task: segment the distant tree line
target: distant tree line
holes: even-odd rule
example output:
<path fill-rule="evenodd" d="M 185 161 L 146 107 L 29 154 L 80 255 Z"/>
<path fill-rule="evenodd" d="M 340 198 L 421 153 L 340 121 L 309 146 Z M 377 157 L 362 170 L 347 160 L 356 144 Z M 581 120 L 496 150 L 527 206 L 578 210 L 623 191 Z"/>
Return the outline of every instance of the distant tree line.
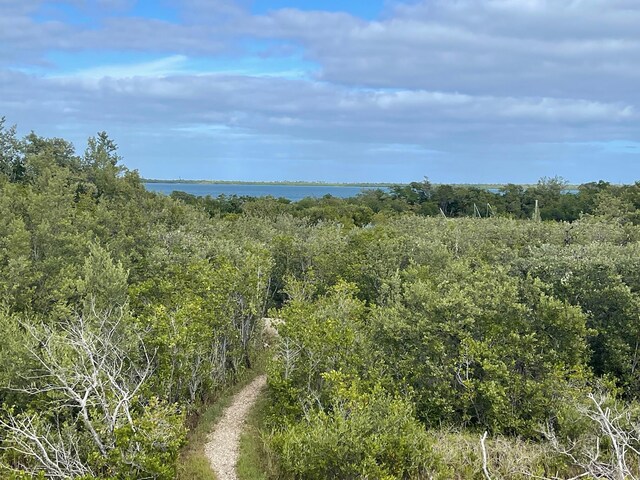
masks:
<path fill-rule="evenodd" d="M 366 189 L 354 197 L 344 199 L 327 195 L 321 198 L 306 198 L 296 202 L 283 198 L 228 195 L 212 196 L 196 196 L 180 191 L 174 191 L 171 196 L 206 211 L 210 216 L 239 215 L 256 211 L 266 214 L 276 215 L 285 213 L 318 221 L 340 221 L 346 225 L 362 226 L 382 217 L 402 213 L 412 213 L 424 216 L 467 217 L 492 217 L 496 216 L 519 219 L 531 219 L 538 213 L 540 220 L 575 221 L 582 215 L 606 215 L 621 211 L 627 213 L 629 221 L 639 221 L 634 213 L 640 206 L 640 181 L 630 185 L 614 185 L 604 181 L 586 183 L 578 186 L 575 190 L 567 191 L 567 182 L 559 177 L 541 179 L 536 185 L 527 187 L 514 184 L 507 184 L 494 191 L 472 186 L 439 184 L 434 186 L 428 180 L 393 186 L 387 189 Z"/>

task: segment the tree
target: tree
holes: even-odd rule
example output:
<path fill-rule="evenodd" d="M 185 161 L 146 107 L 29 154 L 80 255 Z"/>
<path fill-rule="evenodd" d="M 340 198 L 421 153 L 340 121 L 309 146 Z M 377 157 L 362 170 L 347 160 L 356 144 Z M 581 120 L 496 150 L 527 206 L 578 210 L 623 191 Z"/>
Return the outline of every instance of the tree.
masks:
<path fill-rule="evenodd" d="M 117 153 L 117 146 L 114 141 L 109 138 L 106 132 L 99 132 L 96 137 L 91 137 L 88 139 L 87 146 L 82 162 L 88 173 L 89 180 L 97 186 L 98 196 L 105 195 L 113 195 L 116 191 L 117 185 L 116 178 L 126 170 L 117 163 L 122 159 Z"/>
<path fill-rule="evenodd" d="M 172 407 L 145 396 L 145 387 L 153 371 L 155 353 L 148 350 L 143 339 L 143 332 L 137 331 L 129 315 L 126 298 L 116 289 L 126 287 L 126 273 L 110 261 L 105 251 L 95 246 L 85 266 L 83 311 L 58 324 L 52 325 L 32 319 L 21 322 L 27 337 L 28 351 L 37 366 L 28 378 L 29 384 L 17 390 L 37 398 L 43 408 L 40 413 L 28 408 L 20 413 L 8 408 L 0 418 L 0 426 L 6 433 L 3 448 L 16 454 L 5 466 L 10 470 L 27 471 L 36 476 L 40 471 L 49 477 L 113 476 L 121 474 L 154 478 L 173 478 L 176 454 L 185 434 L 182 416 Z M 99 270 L 106 274 L 106 282 L 95 275 Z M 149 423 L 149 417 L 156 417 L 155 423 Z M 110 281 L 116 282 L 115 290 Z"/>
<path fill-rule="evenodd" d="M 22 180 L 25 172 L 24 157 L 22 153 L 20 143 L 16 136 L 16 127 L 15 125 L 7 129 L 5 125 L 6 120 L 5 117 L 0 117 L 0 174 L 4 175 L 12 182 L 16 182 Z"/>
<path fill-rule="evenodd" d="M 375 309 L 373 324 L 373 344 L 379 346 L 381 358 L 393 359 L 388 367 L 396 382 L 405 382 L 416 392 L 417 414 L 429 426 L 451 421 L 464 425 L 481 425 L 494 431 L 534 435 L 538 422 L 543 421 L 552 410 L 556 398 L 570 391 L 569 385 L 584 380 L 578 372 L 584 371 L 585 333 L 585 319 L 579 310 L 544 294 L 540 284 L 529 280 L 521 282 L 511 279 L 506 272 L 498 268 L 486 266 L 469 267 L 463 262 L 457 262 L 439 270 L 422 267 L 407 270 L 401 296 L 384 307 Z"/>

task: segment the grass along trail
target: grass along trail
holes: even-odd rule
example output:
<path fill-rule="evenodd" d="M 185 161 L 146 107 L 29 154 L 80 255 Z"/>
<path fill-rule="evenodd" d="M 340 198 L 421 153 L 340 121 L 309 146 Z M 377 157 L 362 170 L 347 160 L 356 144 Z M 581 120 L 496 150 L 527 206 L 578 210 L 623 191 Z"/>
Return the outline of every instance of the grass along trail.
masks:
<path fill-rule="evenodd" d="M 236 467 L 239 454 L 239 443 L 245 421 L 251 408 L 266 385 L 267 375 L 260 375 L 235 395 L 231 404 L 225 411 L 221 419 L 216 425 L 209 437 L 208 442 L 205 446 L 205 455 L 209 460 L 211 467 L 219 480 L 237 480 Z"/>

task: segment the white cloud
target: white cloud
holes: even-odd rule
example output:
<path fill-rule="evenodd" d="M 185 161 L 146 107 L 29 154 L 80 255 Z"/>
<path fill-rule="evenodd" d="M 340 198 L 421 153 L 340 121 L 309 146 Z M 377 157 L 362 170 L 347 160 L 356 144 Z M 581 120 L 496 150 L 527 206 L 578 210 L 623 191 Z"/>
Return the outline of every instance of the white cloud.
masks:
<path fill-rule="evenodd" d="M 604 153 L 625 154 L 630 154 L 640 156 L 640 142 L 624 140 L 612 140 L 608 141 L 600 141 L 578 142 L 567 142 L 562 144 L 570 147 L 581 148 L 590 148 Z"/>
<path fill-rule="evenodd" d="M 416 155 L 422 156 L 427 155 L 437 155 L 444 154 L 445 152 L 438 150 L 428 148 L 422 145 L 410 144 L 406 143 L 398 144 L 391 143 L 389 144 L 374 145 L 368 148 L 370 152 L 381 153 L 394 153 Z"/>
<path fill-rule="evenodd" d="M 384 139 L 387 144 L 420 144 L 424 141 L 461 135 L 483 138 L 478 129 L 490 131 L 493 139 L 502 137 L 510 141 L 513 135 L 512 128 L 523 127 L 548 141 L 558 133 L 558 125 L 576 135 L 590 131 L 587 126 L 604 130 L 611 125 L 634 127 L 639 121 L 633 106 L 613 102 L 609 103 L 578 99 L 485 96 L 410 90 L 391 91 L 374 89 L 358 90 L 323 83 L 281 78 L 218 74 L 183 74 L 177 75 L 130 75 L 100 78 L 77 76 L 43 79 L 29 78 L 33 90 L 53 93 L 56 98 L 66 98 L 72 91 L 76 102 L 101 102 L 99 111 L 107 115 L 119 116 L 123 122 L 155 122 L 226 125 L 266 134 L 285 134 L 310 138 L 342 138 L 346 141 Z M 162 69 L 153 67 L 144 72 L 157 73 Z"/>
<path fill-rule="evenodd" d="M 157 60 L 128 64 L 118 64 L 106 65 L 78 70 L 69 74 L 62 75 L 66 77 L 77 77 L 87 79 L 96 79 L 109 78 L 120 79 L 134 77 L 163 77 L 188 72 L 187 66 L 188 58 L 183 55 L 172 55 Z"/>

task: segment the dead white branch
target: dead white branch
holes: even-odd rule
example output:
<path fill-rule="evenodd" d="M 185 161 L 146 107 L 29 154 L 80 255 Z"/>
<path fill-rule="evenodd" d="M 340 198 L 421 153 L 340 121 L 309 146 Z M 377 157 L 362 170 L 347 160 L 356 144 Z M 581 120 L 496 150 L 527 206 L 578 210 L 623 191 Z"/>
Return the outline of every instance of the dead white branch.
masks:
<path fill-rule="evenodd" d="M 481 438 L 480 442 L 481 446 L 483 463 L 483 471 L 484 475 L 487 480 L 492 480 L 492 479 L 489 473 L 488 466 L 488 459 L 486 447 L 485 443 L 488 435 L 488 431 L 485 431 Z"/>
<path fill-rule="evenodd" d="M 577 439 L 560 441 L 554 430 L 549 425 L 543 432 L 555 451 L 567 457 L 573 464 L 581 469 L 584 473 L 574 478 L 587 477 L 610 480 L 640 480 L 640 425 L 629 409 L 610 401 L 606 395 L 590 393 L 588 397 L 589 403 L 578 407 L 578 411 L 592 422 L 597 431 Z"/>
<path fill-rule="evenodd" d="M 24 328 L 35 341 L 35 346 L 29 350 L 39 365 L 40 373 L 28 379 L 32 385 L 19 390 L 34 395 L 48 394 L 51 410 L 66 418 L 66 426 L 75 427 L 75 422 L 80 422 L 101 455 L 106 456 L 109 450 L 115 446 L 115 430 L 124 425 L 134 426 L 131 409 L 140 390 L 153 371 L 153 360 L 139 334 L 133 333 L 122 325 L 126 310 L 119 308 L 97 313 L 93 307 L 88 314 L 75 316 L 63 325 L 56 325 L 55 329 L 43 324 L 23 323 Z M 10 414 L 7 419 L 0 421 L 0 425 L 10 433 L 6 448 L 11 449 L 30 459 L 37 470 L 44 471 L 47 477 L 64 478 L 89 474 L 89 469 L 83 463 L 76 447 L 77 435 L 54 435 L 46 422 L 35 422 L 35 416 Z"/>

